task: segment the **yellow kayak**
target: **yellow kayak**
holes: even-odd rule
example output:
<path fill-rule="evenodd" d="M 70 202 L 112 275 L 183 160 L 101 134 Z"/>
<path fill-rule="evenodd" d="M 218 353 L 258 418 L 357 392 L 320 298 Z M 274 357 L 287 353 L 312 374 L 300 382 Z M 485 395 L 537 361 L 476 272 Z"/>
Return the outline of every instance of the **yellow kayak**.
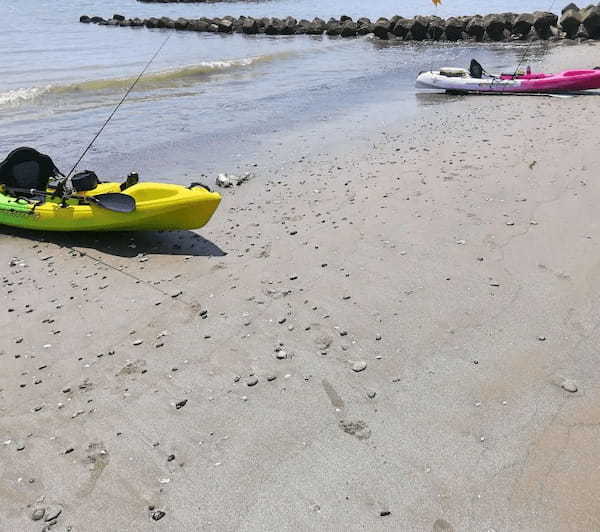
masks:
<path fill-rule="evenodd" d="M 81 196 L 92 196 L 109 193 L 119 193 L 129 195 L 135 199 L 135 211 L 126 213 L 117 212 L 77 199 L 69 199 L 63 206 L 60 199 L 48 196 L 44 203 L 25 198 L 18 198 L 5 192 L 5 188 L 0 186 L 0 224 L 28 229 L 52 231 L 125 231 L 148 230 L 184 230 L 202 228 L 210 219 L 216 210 L 221 200 L 221 196 L 199 185 L 188 188 L 178 185 L 155 183 L 138 183 L 129 187 L 122 192 L 120 183 L 101 183 L 91 191 L 77 193 Z"/>

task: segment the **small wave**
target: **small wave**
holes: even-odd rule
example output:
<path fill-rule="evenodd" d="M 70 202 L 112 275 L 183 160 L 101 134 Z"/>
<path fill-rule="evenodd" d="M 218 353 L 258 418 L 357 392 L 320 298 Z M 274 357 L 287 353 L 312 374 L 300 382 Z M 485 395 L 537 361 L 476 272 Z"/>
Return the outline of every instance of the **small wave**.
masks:
<path fill-rule="evenodd" d="M 211 61 L 188 66 L 145 74 L 141 79 L 138 86 L 147 88 L 163 87 L 178 83 L 191 83 L 204 77 L 265 62 L 270 62 L 282 54 L 267 55 L 236 59 Z M 130 77 L 101 79 L 85 81 L 63 85 L 51 85 L 43 87 L 22 88 L 0 93 L 0 106 L 7 105 L 15 105 L 27 102 L 48 94 L 64 95 L 69 94 L 77 94 L 126 89 L 135 81 L 135 77 Z"/>
<path fill-rule="evenodd" d="M 35 99 L 40 95 L 48 91 L 48 88 L 20 88 L 1 93 L 0 94 L 0 105 L 14 105 Z"/>
<path fill-rule="evenodd" d="M 145 74 L 139 82 L 139 86 L 150 87 L 160 85 L 167 85 L 171 82 L 184 81 L 209 75 L 234 69 L 249 66 L 261 62 L 268 61 L 270 56 L 260 56 L 248 58 L 206 62 L 194 65 Z M 51 91 L 56 93 L 98 91 L 120 89 L 125 89 L 133 83 L 136 77 L 127 77 L 123 78 L 116 78 L 92 80 L 61 86 L 52 87 Z"/>

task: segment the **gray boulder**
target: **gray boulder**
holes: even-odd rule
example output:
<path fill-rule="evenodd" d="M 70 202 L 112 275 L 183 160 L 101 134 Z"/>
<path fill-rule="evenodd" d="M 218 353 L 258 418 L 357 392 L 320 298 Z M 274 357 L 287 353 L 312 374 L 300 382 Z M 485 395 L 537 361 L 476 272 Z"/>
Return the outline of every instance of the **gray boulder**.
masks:
<path fill-rule="evenodd" d="M 343 25 L 339 24 L 341 23 L 335 19 L 331 18 L 327 23 L 327 28 L 325 32 L 327 35 L 332 36 L 336 36 L 341 34 Z"/>
<path fill-rule="evenodd" d="M 327 23 L 323 19 L 316 17 L 310 24 L 306 31 L 307 34 L 314 35 L 320 35 L 324 33 L 327 29 Z"/>
<path fill-rule="evenodd" d="M 566 34 L 568 38 L 574 38 L 576 35 L 582 22 L 581 12 L 577 9 L 570 9 L 562 12 L 559 24 L 561 28 Z"/>
<path fill-rule="evenodd" d="M 506 12 L 500 14 L 504 21 L 506 29 L 510 30 L 508 31 L 513 31 L 515 21 L 519 15 L 519 14 L 514 13 L 510 12 Z"/>
<path fill-rule="evenodd" d="M 430 23 L 429 17 L 420 16 L 416 16 L 412 21 L 410 29 L 411 34 L 413 39 L 418 41 L 425 40 L 427 37 L 428 28 Z"/>
<path fill-rule="evenodd" d="M 600 7 L 595 6 L 585 10 L 582 18 L 581 22 L 590 38 L 595 39 L 600 37 Z"/>
<path fill-rule="evenodd" d="M 188 30 L 200 32 L 206 32 L 208 29 L 209 24 L 208 21 L 201 19 L 194 19 L 196 20 L 191 20 L 189 24 L 188 25 Z"/>
<path fill-rule="evenodd" d="M 566 11 L 570 10 L 574 10 L 579 11 L 579 9 L 577 5 L 573 3 L 570 3 L 562 9 L 561 14 L 561 15 L 565 13 Z"/>
<path fill-rule="evenodd" d="M 157 27 L 162 28 L 174 29 L 175 27 L 175 22 L 171 19 L 168 17 L 160 17 L 162 18 L 158 19 Z"/>
<path fill-rule="evenodd" d="M 449 41 L 456 41 L 461 39 L 466 27 L 465 21 L 455 17 L 452 17 L 446 20 L 445 27 L 446 39 Z"/>
<path fill-rule="evenodd" d="M 218 32 L 221 33 L 232 33 L 234 24 L 233 21 L 227 18 L 223 18 L 225 19 L 220 19 L 215 21 L 218 27 Z"/>
<path fill-rule="evenodd" d="M 276 18 L 270 18 L 266 24 L 265 27 L 265 34 L 270 35 L 277 35 L 281 33 L 281 28 L 282 24 L 280 20 Z"/>
<path fill-rule="evenodd" d="M 553 26 L 557 26 L 558 21 L 558 17 L 555 13 L 536 11 L 533 14 L 534 22 L 533 26 L 538 36 L 543 39 L 547 39 L 551 36 L 551 32 L 550 28 Z"/>
<path fill-rule="evenodd" d="M 490 40 L 496 41 L 500 41 L 504 39 L 504 31 L 506 27 L 505 21 L 503 16 L 494 14 L 490 14 L 483 18 L 483 23 L 486 29 L 486 33 Z"/>
<path fill-rule="evenodd" d="M 399 17 L 396 21 L 393 27 L 391 32 L 398 37 L 405 38 L 409 31 L 412 25 L 412 20 Z"/>
<path fill-rule="evenodd" d="M 344 37 L 353 37 L 357 35 L 358 29 L 358 25 L 355 23 L 350 19 L 345 21 L 341 30 L 341 36 Z"/>
<path fill-rule="evenodd" d="M 366 35 L 370 33 L 373 33 L 374 27 L 374 23 L 373 25 L 370 21 L 368 22 L 360 22 L 359 20 L 357 34 L 360 35 Z"/>
<path fill-rule="evenodd" d="M 533 15 L 528 13 L 524 13 L 517 16 L 517 17 L 513 25 L 513 32 L 518 35 L 523 37 L 529 35 L 534 23 L 534 19 Z"/>
<path fill-rule="evenodd" d="M 390 21 L 386 18 L 379 18 L 375 23 L 373 30 L 374 34 L 381 39 L 387 40 L 389 37 L 388 35 L 391 31 L 391 27 Z"/>
<path fill-rule="evenodd" d="M 175 29 L 182 30 L 183 30 L 187 29 L 189 25 L 189 21 L 187 19 L 183 18 L 178 18 L 175 22 Z"/>
<path fill-rule="evenodd" d="M 285 19 L 284 19 L 282 27 L 281 33 L 285 35 L 291 35 L 295 33 L 297 25 L 297 20 L 293 17 L 290 16 Z"/>
<path fill-rule="evenodd" d="M 429 39 L 434 40 L 442 40 L 444 36 L 445 30 L 445 21 L 438 17 L 431 17 L 428 28 L 427 33 Z"/>
<path fill-rule="evenodd" d="M 485 32 L 485 26 L 483 20 L 483 18 L 477 15 L 471 18 L 467 25 L 465 30 L 468 35 L 472 38 L 478 41 L 482 40 Z"/>
<path fill-rule="evenodd" d="M 259 32 L 259 27 L 258 23 L 255 19 L 251 18 L 246 18 L 243 22 L 242 28 L 241 29 L 242 33 L 251 35 L 256 34 Z"/>

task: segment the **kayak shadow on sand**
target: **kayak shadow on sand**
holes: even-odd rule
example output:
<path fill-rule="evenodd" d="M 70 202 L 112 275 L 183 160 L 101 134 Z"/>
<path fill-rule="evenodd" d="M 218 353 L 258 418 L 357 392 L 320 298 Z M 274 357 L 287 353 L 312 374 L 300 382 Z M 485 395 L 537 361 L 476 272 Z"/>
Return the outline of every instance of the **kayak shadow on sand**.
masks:
<path fill-rule="evenodd" d="M 589 90 L 587 91 L 560 91 L 549 93 L 505 93 L 497 92 L 467 93 L 425 92 L 419 92 L 415 93 L 417 103 L 422 106 L 430 106 L 447 104 L 453 102 L 459 101 L 467 97 L 534 97 L 563 98 L 600 96 L 600 91 L 595 91 Z"/>
<path fill-rule="evenodd" d="M 96 250 L 109 255 L 132 258 L 141 254 L 146 255 L 173 255 L 219 257 L 227 255 L 220 247 L 193 231 L 135 232 L 43 232 L 7 227 L 0 227 L 0 237 L 10 237 L 39 242 L 45 242 L 68 248 L 72 248 L 78 251 L 87 250 Z"/>

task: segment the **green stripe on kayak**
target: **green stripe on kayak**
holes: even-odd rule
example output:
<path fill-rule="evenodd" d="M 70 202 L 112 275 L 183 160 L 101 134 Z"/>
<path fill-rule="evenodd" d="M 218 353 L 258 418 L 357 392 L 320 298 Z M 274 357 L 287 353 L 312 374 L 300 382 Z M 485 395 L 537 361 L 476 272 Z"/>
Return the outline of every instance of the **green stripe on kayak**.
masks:
<path fill-rule="evenodd" d="M 17 201 L 16 198 L 0 193 L 0 214 L 33 214 L 33 205 L 29 203 L 22 201 Z"/>

